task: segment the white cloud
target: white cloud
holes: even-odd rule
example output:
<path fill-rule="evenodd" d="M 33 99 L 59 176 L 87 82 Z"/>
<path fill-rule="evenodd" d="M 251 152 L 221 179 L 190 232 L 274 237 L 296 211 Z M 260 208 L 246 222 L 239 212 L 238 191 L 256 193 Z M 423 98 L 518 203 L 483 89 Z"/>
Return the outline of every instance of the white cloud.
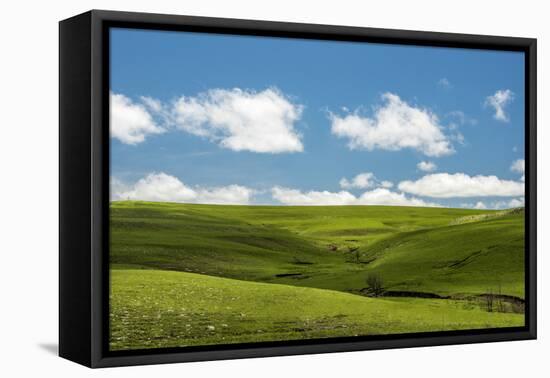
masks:
<path fill-rule="evenodd" d="M 381 205 L 404 206 L 438 207 L 440 206 L 439 204 L 427 202 L 414 197 L 408 197 L 403 193 L 394 192 L 384 188 L 379 188 L 363 193 L 358 199 L 358 204 L 369 205 Z"/>
<path fill-rule="evenodd" d="M 379 181 L 373 173 L 369 172 L 365 172 L 357 175 L 349 180 L 346 178 L 342 178 L 339 182 L 340 187 L 344 189 L 364 189 L 376 187 L 389 188 L 393 187 L 393 183 L 387 180 Z"/>
<path fill-rule="evenodd" d="M 514 198 L 508 201 L 501 201 L 493 202 L 491 206 L 495 209 L 508 209 L 512 208 L 523 207 L 525 204 L 524 196 L 519 198 Z"/>
<path fill-rule="evenodd" d="M 438 86 L 439 86 L 446 89 L 450 89 L 453 87 L 451 83 L 448 79 L 444 77 L 437 81 Z"/>
<path fill-rule="evenodd" d="M 523 207 L 525 205 L 525 201 L 524 197 L 521 198 L 513 199 L 509 201 L 508 206 L 511 208 L 519 207 Z"/>
<path fill-rule="evenodd" d="M 399 183 L 398 187 L 401 191 L 412 194 L 417 195 L 438 198 L 471 197 L 502 196 L 516 196 L 524 194 L 524 183 L 508 180 L 502 180 L 495 176 L 472 176 L 462 173 L 448 174 L 450 173 L 439 173 L 427 175 L 416 181 L 403 181 Z"/>
<path fill-rule="evenodd" d="M 161 113 L 165 110 L 165 106 L 160 100 L 147 96 L 143 96 L 139 98 L 143 104 L 153 112 L 157 113 Z"/>
<path fill-rule="evenodd" d="M 121 94 L 110 93 L 110 128 L 111 136 L 126 144 L 133 145 L 144 142 L 147 135 L 163 133 L 165 130 L 156 124 L 153 117 L 144 104 L 136 103 L 129 98 Z"/>
<path fill-rule="evenodd" d="M 123 193 L 129 190 L 129 187 L 121 180 L 116 177 L 110 177 L 110 199 L 111 201 L 116 200 L 120 200 L 121 198 L 119 197 L 120 193 Z"/>
<path fill-rule="evenodd" d="M 521 176 L 521 181 L 525 181 L 525 160 L 523 159 L 516 159 L 512 164 L 510 168 L 513 172 L 519 173 L 523 176 Z"/>
<path fill-rule="evenodd" d="M 460 204 L 460 208 L 479 209 L 481 210 L 488 209 L 487 205 L 482 201 L 479 201 L 475 203 L 464 203 Z"/>
<path fill-rule="evenodd" d="M 196 203 L 211 204 L 249 204 L 254 193 L 254 190 L 240 185 L 233 185 L 208 188 L 187 186 L 176 177 L 160 172 L 162 173 L 152 173 L 141 179 L 132 185 L 125 184 L 115 178 L 111 179 L 111 200 L 137 200 L 167 202 Z"/>
<path fill-rule="evenodd" d="M 428 161 L 422 161 L 417 164 L 417 168 L 422 171 L 429 172 L 431 172 L 437 169 L 437 165 L 435 163 Z"/>
<path fill-rule="evenodd" d="M 201 188 L 197 189 L 197 202 L 207 204 L 249 204 L 255 191 L 255 190 L 239 185 L 229 185 L 229 186 L 206 188 Z"/>
<path fill-rule="evenodd" d="M 294 104 L 282 92 L 275 88 L 270 88 L 259 92 L 235 88 L 230 90 L 222 89 L 212 89 L 193 97 L 182 97 L 174 102 L 172 112 L 172 120 L 177 128 L 217 143 L 222 147 L 236 151 L 248 151 L 260 153 L 271 153 L 300 152 L 304 150 L 300 135 L 295 128 L 295 124 L 301 117 L 303 106 Z"/>
<path fill-rule="evenodd" d="M 317 191 L 301 192 L 300 190 L 281 187 L 274 187 L 272 190 L 272 195 L 274 199 L 286 205 L 351 205 L 355 203 L 357 199 L 354 195 L 346 191 L 335 192 L 323 191 Z"/>
<path fill-rule="evenodd" d="M 365 149 L 370 150 L 379 149 L 393 151 L 409 148 L 419 151 L 428 156 L 437 157 L 452 154 L 454 150 L 449 138 L 444 134 L 437 115 L 426 109 L 411 106 L 395 94 L 385 93 L 382 97 L 384 105 L 376 109 L 372 118 L 362 116 L 355 112 L 341 117 L 332 113 L 328 114 L 331 121 L 331 130 L 333 134 L 339 137 L 348 139 L 348 145 L 350 149 Z"/>
<path fill-rule="evenodd" d="M 483 203 L 485 202 L 479 201 L 475 204 L 474 208 L 477 209 L 487 209 L 487 206 Z"/>
<path fill-rule="evenodd" d="M 486 204 L 485 202 L 479 201 L 475 203 L 463 203 L 459 206 L 464 208 L 481 209 L 489 209 L 498 210 L 515 208 L 524 206 L 524 196 L 519 198 L 514 198 L 510 200 L 504 201 L 494 201 L 490 203 Z"/>
<path fill-rule="evenodd" d="M 495 113 L 493 117 L 497 120 L 505 122 L 509 122 L 509 117 L 506 113 L 505 109 L 507 105 L 513 101 L 514 97 L 514 93 L 508 89 L 503 90 L 496 90 L 495 94 L 487 97 L 485 103 L 486 106 L 490 106 L 494 109 Z"/>
<path fill-rule="evenodd" d="M 355 176 L 353 179 L 349 180 L 345 178 L 342 178 L 339 183 L 343 189 L 358 188 L 363 189 L 375 186 L 375 177 L 373 173 L 369 172 L 364 172 L 366 173 L 361 173 Z"/>
<path fill-rule="evenodd" d="M 272 188 L 272 195 L 274 199 L 285 205 L 302 206 L 308 206 L 312 205 L 319 206 L 352 205 L 380 205 L 403 206 L 438 206 L 438 204 L 426 202 L 420 199 L 412 197 L 407 197 L 406 194 L 393 192 L 385 188 L 379 188 L 369 191 L 364 192 L 361 196 L 357 197 L 346 191 L 335 192 L 323 191 L 314 191 L 304 192 L 294 189 L 279 187 Z"/>
<path fill-rule="evenodd" d="M 263 153 L 301 152 L 304 148 L 301 140 L 301 136 L 295 128 L 295 123 L 300 120 L 303 109 L 302 105 L 292 103 L 289 98 L 276 88 L 269 88 L 262 91 L 244 90 L 236 88 L 230 90 L 224 89 L 212 89 L 194 96 L 183 96 L 171 103 L 164 103 L 152 97 L 141 97 L 137 103 L 123 95 L 111 93 L 111 136 L 127 144 L 137 144 L 143 142 L 148 135 L 163 133 L 172 127 L 208 139 L 222 147 L 236 151 L 247 151 Z"/>

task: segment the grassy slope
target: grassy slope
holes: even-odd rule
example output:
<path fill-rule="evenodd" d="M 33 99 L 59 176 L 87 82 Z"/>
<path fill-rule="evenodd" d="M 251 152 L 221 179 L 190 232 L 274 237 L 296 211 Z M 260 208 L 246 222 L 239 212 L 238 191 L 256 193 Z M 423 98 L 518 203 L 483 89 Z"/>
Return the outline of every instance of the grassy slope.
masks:
<path fill-rule="evenodd" d="M 190 273 L 153 270 L 138 270 L 116 269 L 111 272 L 111 344 L 112 350 L 150 348 L 229 343 L 235 343 L 361 335 L 512 326 L 523 325 L 523 316 L 519 314 L 485 312 L 477 307 L 465 308 L 463 302 L 447 300 L 408 299 L 394 300 L 375 299 L 333 291 L 283 285 L 249 282 Z"/>
<path fill-rule="evenodd" d="M 112 242 L 111 263 L 116 267 L 161 269 L 184 271 L 247 280 L 323 288 L 344 291 L 364 288 L 367 273 L 373 271 L 381 274 L 388 289 L 431 292 L 442 294 L 477 294 L 490 291 L 517 296 L 523 297 L 523 230 L 524 218 L 522 213 L 484 219 L 481 214 L 499 215 L 493 212 L 480 210 L 364 206 L 334 207 L 216 206 L 149 203 L 141 202 L 119 202 L 112 205 Z M 362 261 L 372 261 L 368 264 L 357 264 L 350 262 L 347 246 L 361 246 Z M 330 244 L 338 245 L 339 250 L 334 252 L 326 248 Z M 287 273 L 302 274 L 295 277 L 275 277 Z"/>

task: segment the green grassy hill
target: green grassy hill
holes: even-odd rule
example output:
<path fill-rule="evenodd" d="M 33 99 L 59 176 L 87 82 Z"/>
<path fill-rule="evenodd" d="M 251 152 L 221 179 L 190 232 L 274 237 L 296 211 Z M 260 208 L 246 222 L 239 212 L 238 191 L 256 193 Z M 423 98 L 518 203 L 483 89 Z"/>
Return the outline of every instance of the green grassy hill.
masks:
<path fill-rule="evenodd" d="M 197 345 L 340 336 L 513 326 L 523 325 L 521 300 L 524 296 L 524 215 L 522 210 L 498 211 L 434 208 L 371 206 L 345 206 L 311 207 L 199 205 L 125 201 L 111 203 L 111 348 L 116 349 Z M 366 297 L 366 277 L 374 274 L 382 279 L 385 293 L 383 298 Z M 484 308 L 484 298 L 497 293 L 511 300 L 491 313 Z M 446 299 L 421 299 L 427 295 Z M 358 255 L 350 253 L 350 249 L 358 248 Z"/>
<path fill-rule="evenodd" d="M 245 280 L 290 284 L 344 291 L 357 290 L 365 287 L 365 278 L 369 272 L 380 273 L 388 289 L 427 292 L 443 295 L 479 294 L 491 291 L 523 298 L 524 217 L 522 212 L 511 213 L 458 209 L 361 206 L 304 207 L 191 205 L 138 202 L 116 202 L 111 207 L 111 262 L 113 266 L 184 271 Z M 359 247 L 360 257 L 358 264 L 349 252 L 349 247 Z M 493 214 L 499 216 L 479 216 L 479 221 L 456 222 L 480 214 Z"/>
<path fill-rule="evenodd" d="M 459 301 L 420 299 L 390 300 L 369 298 L 333 291 L 274 284 L 256 283 L 189 273 L 149 270 L 114 270 L 112 274 L 111 305 L 111 350 L 117 350 L 253 342 L 415 332 L 512 326 L 522 326 L 523 315 L 483 311 L 476 307 L 467 307 Z"/>

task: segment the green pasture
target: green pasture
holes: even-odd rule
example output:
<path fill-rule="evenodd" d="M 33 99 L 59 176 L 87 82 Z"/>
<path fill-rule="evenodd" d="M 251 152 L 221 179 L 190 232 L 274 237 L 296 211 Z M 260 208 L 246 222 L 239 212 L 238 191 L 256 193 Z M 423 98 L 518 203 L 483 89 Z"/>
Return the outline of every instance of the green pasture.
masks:
<path fill-rule="evenodd" d="M 523 315 L 519 309 L 487 312 L 479 300 L 490 293 L 521 301 L 524 296 L 524 212 L 520 209 L 501 211 L 435 208 L 372 206 L 335 206 L 313 207 L 203 205 L 124 201 L 111 203 L 111 347 L 115 349 L 234 343 L 307 338 L 514 326 L 523 324 Z M 381 277 L 385 293 L 399 292 L 411 298 L 365 297 L 368 275 Z M 424 294 L 443 297 L 447 299 L 422 299 Z"/>
<path fill-rule="evenodd" d="M 116 350 L 254 342 L 416 332 L 516 326 L 524 325 L 522 314 L 489 312 L 460 301 L 426 299 L 390 300 L 366 297 L 334 291 L 275 284 L 256 283 L 189 273 L 152 270 L 136 270 L 114 269 L 111 273 L 111 349 Z"/>
<path fill-rule="evenodd" d="M 380 273 L 388 289 L 432 292 L 443 295 L 484 293 L 489 290 L 523 298 L 524 216 L 522 212 L 510 213 L 498 212 L 498 217 L 481 217 L 481 221 L 460 223 L 455 222 L 473 214 L 492 213 L 488 211 L 435 208 L 360 206 L 305 207 L 192 205 L 136 202 L 116 202 L 111 207 L 111 264 L 115 266 L 182 271 L 253 281 L 279 283 L 344 291 L 362 289 L 365 285 L 365 277 L 370 272 Z M 359 247 L 359 261 L 349 250 Z"/>

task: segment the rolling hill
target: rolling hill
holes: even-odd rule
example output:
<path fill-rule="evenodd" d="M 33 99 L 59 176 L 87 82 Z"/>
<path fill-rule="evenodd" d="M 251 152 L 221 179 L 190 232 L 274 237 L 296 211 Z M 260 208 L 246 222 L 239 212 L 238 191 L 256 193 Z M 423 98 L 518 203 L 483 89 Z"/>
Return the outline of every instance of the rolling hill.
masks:
<path fill-rule="evenodd" d="M 123 201 L 111 203 L 111 288 L 113 348 L 195 345 L 221 342 L 217 333 L 208 332 L 207 319 L 216 319 L 233 331 L 224 330 L 222 342 L 241 342 L 383 333 L 392 333 L 523 325 L 522 302 L 524 294 L 524 215 L 522 210 L 498 211 L 437 208 L 366 206 L 293 207 L 273 206 L 225 206 Z M 183 308 L 204 308 L 216 308 L 197 318 L 207 322 L 190 334 L 181 325 L 163 320 L 146 332 L 143 321 L 156 314 L 161 319 L 172 319 Z M 367 298 L 366 277 L 376 275 L 383 281 L 384 297 Z M 483 297 L 496 295 L 506 301 L 499 311 L 489 312 L 484 309 Z M 258 317 L 255 323 L 231 324 L 237 310 Z M 311 313 L 297 303 L 309 303 L 307 298 L 317 298 L 312 305 L 318 311 Z M 209 303 L 206 294 L 219 289 L 221 296 Z M 300 326 L 306 317 L 317 324 L 317 328 Z M 135 335 L 121 334 L 122 325 L 136 330 Z M 223 307 L 231 296 L 238 297 L 226 311 Z M 430 314 L 435 310 L 445 318 L 444 322 Z M 298 331 L 286 331 L 278 322 Z M 182 296 L 191 286 L 193 295 Z M 269 313 L 275 314 L 271 320 L 264 317 Z"/>
<path fill-rule="evenodd" d="M 369 298 L 334 291 L 275 284 L 266 284 L 214 277 L 199 274 L 153 270 L 114 270 L 112 274 L 111 307 L 111 350 L 190 346 L 226 343 L 238 343 L 400 333 L 482 328 L 489 327 L 519 326 L 523 324 L 523 316 L 519 314 L 488 312 L 476 307 L 466 307 L 459 301 L 420 299 L 392 300 Z"/>

